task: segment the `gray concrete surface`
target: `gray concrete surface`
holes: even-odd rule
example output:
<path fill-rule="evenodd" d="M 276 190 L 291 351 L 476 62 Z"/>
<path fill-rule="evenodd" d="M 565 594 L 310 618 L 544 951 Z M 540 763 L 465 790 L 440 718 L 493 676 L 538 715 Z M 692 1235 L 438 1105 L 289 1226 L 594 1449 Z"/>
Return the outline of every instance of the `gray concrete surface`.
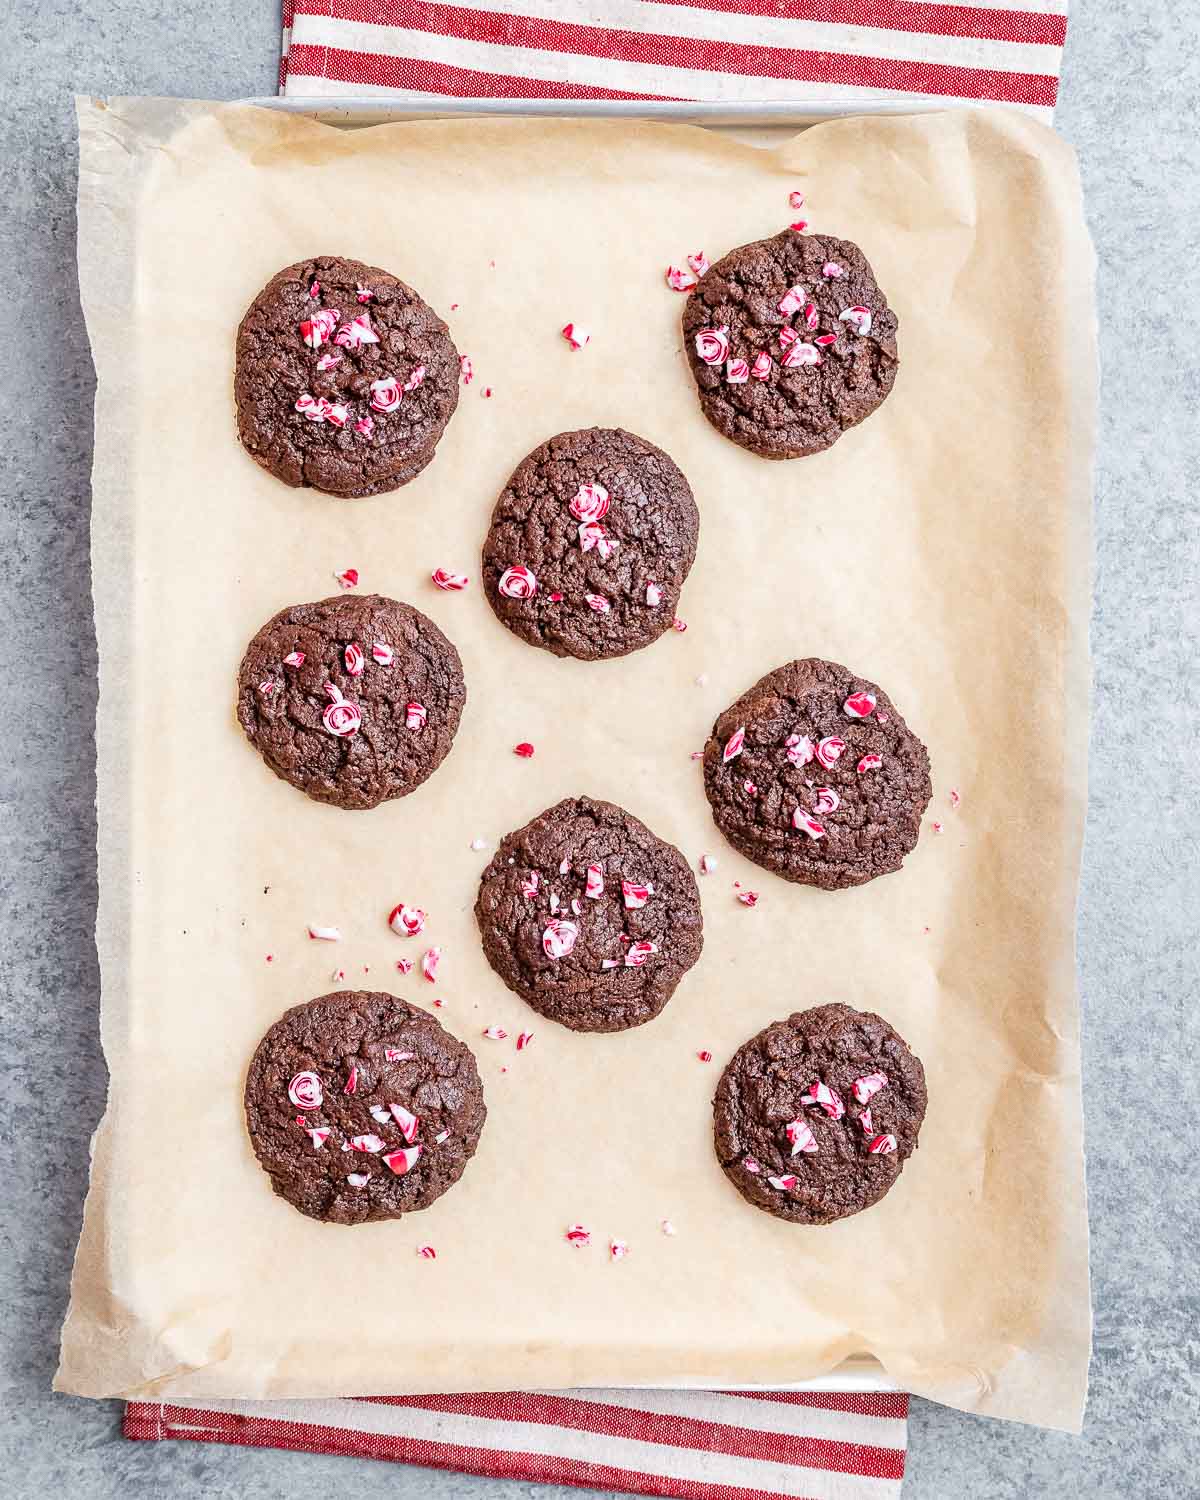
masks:
<path fill-rule="evenodd" d="M 1079 923 L 1096 1324 L 1091 1402 L 1081 1439 L 976 1419 L 914 1401 L 906 1500 L 1076 1495 L 1179 1500 L 1199 1492 L 1197 1296 L 1197 908 L 1198 898 L 1197 613 L 1200 372 L 1195 321 L 1200 299 L 1200 190 L 1194 160 L 1200 21 L 1196 0 L 1074 0 L 1059 127 L 1079 149 L 1101 269 L 1099 287 L 1105 384 L 1096 496 L 1095 678 L 1090 811 Z M 571 1491 L 313 1456 L 179 1444 L 128 1444 L 119 1436 L 119 1406 L 52 1396 L 49 1387 L 86 1176 L 88 1138 L 102 1109 L 105 1081 L 97 1034 L 97 969 L 91 934 L 95 896 L 92 738 L 96 658 L 89 595 L 88 520 L 92 371 L 75 291 L 73 91 L 236 97 L 272 92 L 278 51 L 276 0 L 8 0 L 0 78 L 0 302 L 5 333 L 0 373 L 0 598 L 8 709 L 0 718 L 0 951 L 3 973 L 0 1109 L 0 1296 L 4 1300 L 0 1491 L 12 1497 L 262 1500 L 275 1496 L 370 1491 L 394 1497 L 565 1500 Z M 1012 315 L 1019 315 L 1020 267 L 1014 266 Z"/>

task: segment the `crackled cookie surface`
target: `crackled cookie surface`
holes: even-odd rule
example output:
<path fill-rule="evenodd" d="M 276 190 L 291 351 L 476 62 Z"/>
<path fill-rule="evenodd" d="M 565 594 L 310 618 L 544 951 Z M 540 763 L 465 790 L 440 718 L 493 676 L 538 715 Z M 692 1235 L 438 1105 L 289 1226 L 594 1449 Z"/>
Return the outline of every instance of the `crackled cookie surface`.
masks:
<path fill-rule="evenodd" d="M 444 322 L 411 288 L 385 270 L 336 256 L 321 256 L 283 269 L 260 292 L 241 321 L 236 344 L 235 395 L 239 437 L 255 461 L 291 486 L 309 486 L 341 497 L 362 497 L 397 488 L 413 479 L 429 462 L 459 399 L 459 358 Z"/>
<path fill-rule="evenodd" d="M 504 839 L 482 878 L 475 910 L 486 957 L 505 984 L 542 1014 L 578 1031 L 616 1031 L 642 1024 L 660 1012 L 702 950 L 702 921 L 697 883 L 683 855 L 621 807 L 581 796 L 562 800 Z"/>
<path fill-rule="evenodd" d="M 452 746 L 466 695 L 460 659 L 454 646 L 431 620 L 412 606 L 380 595 L 346 595 L 285 608 L 264 625 L 248 645 L 239 673 L 237 716 L 244 732 L 274 773 L 317 800 L 348 809 L 366 809 L 413 791 L 436 770 Z"/>
<path fill-rule="evenodd" d="M 434 1017 L 385 992 L 350 991 L 329 994 L 290 1009 L 262 1038 L 250 1063 L 245 1086 L 245 1117 L 251 1143 L 276 1192 L 307 1216 L 329 1223 L 352 1224 L 397 1217 L 428 1206 L 458 1181 L 475 1150 L 487 1113 L 474 1056 L 466 1045 L 444 1029 Z"/>
<path fill-rule="evenodd" d="M 896 1031 L 880 1016 L 841 1004 L 825 1004 L 774 1023 L 743 1044 L 723 1072 L 714 1101 L 714 1139 L 717 1158 L 730 1181 L 750 1203 L 792 1223 L 827 1224 L 872 1206 L 891 1189 L 916 1146 L 928 1100 L 923 1066 Z"/>
<path fill-rule="evenodd" d="M 667 454 L 640 436 L 618 429 L 593 428 L 556 435 L 526 457 L 511 477 L 496 504 L 483 549 L 483 581 L 487 599 L 500 620 L 518 636 L 557 655 L 588 659 L 621 656 L 651 643 L 673 624 L 679 594 L 696 555 L 699 513 L 686 478 Z"/>
<path fill-rule="evenodd" d="M 715 823 L 732 845 L 753 861 L 788 880 L 830 889 L 854 886 L 899 869 L 918 839 L 921 819 L 932 793 L 928 752 L 881 688 L 836 663 L 813 658 L 793 661 L 765 676 L 717 718 L 703 755 L 705 787 Z"/>
<path fill-rule="evenodd" d="M 822 451 L 879 407 L 893 387 L 897 367 L 897 321 L 861 249 L 847 240 L 788 231 L 732 250 L 704 273 L 688 298 L 683 315 L 684 342 L 705 416 L 720 433 L 761 456 L 776 459 L 802 457 Z"/>

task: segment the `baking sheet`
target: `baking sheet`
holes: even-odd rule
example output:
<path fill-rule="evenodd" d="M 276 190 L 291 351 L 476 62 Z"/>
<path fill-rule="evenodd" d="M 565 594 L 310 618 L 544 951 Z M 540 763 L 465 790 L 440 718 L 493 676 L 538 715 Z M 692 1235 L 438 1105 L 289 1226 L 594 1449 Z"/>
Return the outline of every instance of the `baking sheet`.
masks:
<path fill-rule="evenodd" d="M 1089 460 L 1095 392 L 1091 262 L 1069 148 L 1027 117 L 1001 110 L 826 122 L 769 151 L 683 125 L 509 120 L 392 124 L 352 133 L 244 105 L 81 100 L 81 283 L 99 374 L 93 558 L 102 671 L 99 724 L 102 1034 L 112 1076 L 64 1335 L 60 1389 L 176 1399 L 618 1384 L 788 1384 L 869 1354 L 903 1387 L 972 1410 L 1074 1428 L 1084 1399 L 1088 1317 L 1072 921 L 1084 791 Z M 430 911 L 427 939 L 444 947 L 441 1019 L 477 1049 L 491 1113 L 477 1156 L 458 1189 L 412 1220 L 345 1230 L 310 1223 L 271 1195 L 243 1134 L 240 1082 L 253 1045 L 283 1008 L 331 988 L 330 970 L 427 1002 L 384 918 L 401 897 Z M 429 470 L 398 494 L 350 504 L 282 487 L 237 449 L 229 394 L 233 329 L 254 292 L 284 263 L 333 250 L 396 269 L 442 311 L 478 372 Z M 706 952 L 657 1022 L 620 1037 L 580 1037 L 533 1017 L 528 1051 L 481 1040 L 483 1026 L 529 1027 L 532 1015 L 485 966 L 470 911 L 489 844 L 562 795 L 580 791 L 622 802 L 691 856 L 716 851 L 721 868 L 703 882 Z M 437 565 L 474 572 L 492 500 L 519 457 L 554 431 L 593 423 L 629 425 L 670 450 L 691 480 L 702 514 L 700 552 L 680 606 L 690 628 L 619 662 L 559 663 L 500 628 L 478 590 L 442 595 L 427 580 Z M 901 374 L 885 407 L 827 454 L 794 464 L 765 464 L 720 439 L 699 416 L 662 267 L 703 246 L 711 255 L 778 229 L 799 186 L 812 224 L 862 243 L 900 316 Z M 739 858 L 715 835 L 691 754 L 720 710 L 765 670 L 803 653 L 835 657 L 883 684 L 931 749 L 936 793 L 921 843 L 899 875 L 833 895 L 784 885 Z M 279 606 L 332 592 L 334 571 L 353 564 L 367 588 L 416 602 L 446 630 L 463 655 L 469 701 L 451 758 L 419 793 L 364 815 L 317 806 L 268 774 L 235 727 L 232 680 L 246 639 Z M 803 1231 L 746 1208 L 712 1160 L 709 1103 L 720 1065 L 746 1036 L 794 1007 L 835 997 L 885 1012 L 925 1060 L 932 1098 L 918 1153 L 880 1207 L 823 1230 Z M 592 1227 L 598 1247 L 577 1253 L 561 1237 L 574 1219 Z M 306 940 L 310 921 L 343 928 L 337 950 Z M 557 336 L 568 319 L 594 330 L 581 354 Z M 736 878 L 764 893 L 753 911 L 732 899 Z M 600 1241 L 628 1239 L 629 1259 L 607 1264 Z"/>

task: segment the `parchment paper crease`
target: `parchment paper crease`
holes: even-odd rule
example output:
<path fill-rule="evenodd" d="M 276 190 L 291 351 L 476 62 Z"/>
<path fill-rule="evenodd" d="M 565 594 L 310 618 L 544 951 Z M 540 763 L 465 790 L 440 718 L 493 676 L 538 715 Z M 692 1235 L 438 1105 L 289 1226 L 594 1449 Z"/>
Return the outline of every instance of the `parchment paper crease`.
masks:
<path fill-rule="evenodd" d="M 1089 471 L 1094 398 L 1092 271 L 1072 153 L 1042 125 L 1004 110 L 828 122 L 768 150 L 692 127 L 522 120 L 427 122 L 344 131 L 252 107 L 123 99 L 81 103 L 80 270 L 99 380 L 92 554 L 102 681 L 98 729 L 104 1046 L 113 1081 L 96 1152 L 57 1385 L 78 1393 L 201 1399 L 620 1384 L 784 1385 L 869 1354 L 903 1387 L 957 1406 L 1049 1425 L 1079 1426 L 1089 1330 L 1072 926 L 1085 782 Z M 491 1117 L 462 1185 L 412 1220 L 345 1230 L 309 1222 L 271 1194 L 240 1117 L 243 1070 L 260 1033 L 288 1006 L 331 989 L 331 971 L 428 1003 L 430 987 L 393 966 L 422 947 L 393 937 L 384 918 L 400 898 L 423 905 L 444 952 L 441 1019 L 477 1050 Z M 286 488 L 252 465 L 235 440 L 230 387 L 234 329 L 250 298 L 281 265 L 331 251 L 394 269 L 444 314 L 478 370 L 429 470 L 398 494 L 351 503 Z M 533 1016 L 485 966 L 470 911 L 489 843 L 561 796 L 581 791 L 619 801 L 694 858 L 711 849 L 721 866 L 703 881 L 706 951 L 660 1019 L 623 1036 L 578 1036 Z M 691 480 L 702 514 L 699 555 L 681 604 L 689 629 L 622 661 L 567 663 L 530 648 L 498 626 L 478 589 L 442 595 L 428 581 L 437 565 L 475 574 L 494 495 L 522 455 L 557 430 L 622 423 L 669 449 Z M 882 683 L 931 750 L 936 791 L 922 840 L 901 874 L 834 895 L 787 885 L 739 859 L 713 830 L 692 752 L 724 705 L 770 667 L 806 654 L 829 656 Z M 901 374 L 883 409 L 824 456 L 765 463 L 724 441 L 702 421 L 680 348 L 681 298 L 663 286 L 663 267 L 700 248 L 715 256 L 786 224 L 795 187 L 814 226 L 862 244 L 900 316 Z M 320 807 L 270 775 L 235 727 L 234 674 L 246 640 L 276 608 L 335 592 L 333 572 L 353 564 L 365 587 L 416 603 L 460 648 L 470 697 L 452 756 L 419 793 L 366 814 Z M 931 1103 L 918 1154 L 880 1207 L 826 1229 L 799 1230 L 748 1208 L 712 1159 L 709 1103 L 721 1066 L 743 1038 L 792 1009 L 835 997 L 885 1013 L 926 1061 Z M 492 1023 L 515 1033 L 533 1023 L 527 1052 L 479 1036 Z M 562 1240 L 571 1220 L 591 1226 L 598 1244 L 582 1253 Z M 307 940 L 308 922 L 341 926 L 338 948 Z M 558 334 L 569 319 L 594 331 L 578 354 Z M 734 902 L 735 878 L 763 892 L 754 911 Z M 610 1234 L 630 1242 L 628 1260 L 606 1262 Z"/>

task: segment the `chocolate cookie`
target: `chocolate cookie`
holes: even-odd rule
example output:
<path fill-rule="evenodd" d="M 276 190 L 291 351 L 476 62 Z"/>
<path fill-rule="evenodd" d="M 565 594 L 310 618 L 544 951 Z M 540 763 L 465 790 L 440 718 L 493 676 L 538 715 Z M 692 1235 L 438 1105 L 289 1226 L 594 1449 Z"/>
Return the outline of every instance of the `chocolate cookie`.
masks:
<path fill-rule="evenodd" d="M 743 1044 L 723 1072 L 714 1101 L 714 1139 L 717 1158 L 730 1181 L 750 1203 L 792 1223 L 826 1224 L 869 1208 L 890 1190 L 916 1145 L 928 1101 L 923 1067 L 894 1029 L 878 1015 L 828 1003 L 775 1022 Z"/>
<path fill-rule="evenodd" d="M 518 636 L 555 654 L 589 660 L 623 655 L 649 644 L 672 625 L 681 588 L 695 557 L 699 523 L 698 511 L 686 478 L 667 454 L 644 439 L 620 429 L 593 428 L 557 435 L 521 462 L 497 501 L 483 550 L 483 583 L 488 600 L 500 620 Z"/>
<path fill-rule="evenodd" d="M 458 651 L 431 620 L 412 606 L 378 595 L 345 595 L 283 609 L 264 625 L 249 644 L 239 672 L 238 720 L 272 771 L 316 800 L 360 810 L 412 792 L 440 765 L 453 744 L 466 694 Z"/>
<path fill-rule="evenodd" d="M 250 1063 L 245 1086 L 245 1114 L 252 1146 L 276 1193 L 308 1216 L 328 1223 L 353 1224 L 396 1217 L 427 1207 L 457 1182 L 475 1151 L 487 1113 L 475 1060 L 470 1050 L 428 1014 L 387 993 L 354 991 L 329 994 L 289 1009 L 265 1034 Z"/>
<path fill-rule="evenodd" d="M 749 859 L 786 879 L 827 889 L 855 886 L 898 869 L 918 840 L 921 818 L 932 794 L 928 753 L 881 689 L 836 663 L 802 658 L 767 674 L 718 718 L 703 752 L 705 787 L 715 823 L 731 844 Z"/>
<path fill-rule="evenodd" d="M 459 399 L 459 358 L 445 324 L 412 289 L 386 271 L 338 256 L 321 256 L 281 270 L 257 296 L 242 321 L 237 335 L 235 385 L 239 438 L 254 460 L 289 485 L 312 487 L 340 497 L 361 497 L 395 489 L 413 479 L 429 462 Z"/>
<path fill-rule="evenodd" d="M 505 838 L 482 877 L 475 910 L 487 959 L 506 985 L 544 1016 L 579 1031 L 620 1031 L 643 1023 L 658 1015 L 702 950 L 702 918 L 696 881 L 683 855 L 625 810 L 610 803 L 577 797 L 565 799 Z"/>
<path fill-rule="evenodd" d="M 828 236 L 799 234 L 789 229 L 771 238 L 740 247 L 713 264 L 688 297 L 683 316 L 684 340 L 706 418 L 724 435 L 762 457 L 776 459 L 802 457 L 822 451 L 877 408 L 892 389 L 897 367 L 897 322 L 862 251 L 852 243 Z"/>

